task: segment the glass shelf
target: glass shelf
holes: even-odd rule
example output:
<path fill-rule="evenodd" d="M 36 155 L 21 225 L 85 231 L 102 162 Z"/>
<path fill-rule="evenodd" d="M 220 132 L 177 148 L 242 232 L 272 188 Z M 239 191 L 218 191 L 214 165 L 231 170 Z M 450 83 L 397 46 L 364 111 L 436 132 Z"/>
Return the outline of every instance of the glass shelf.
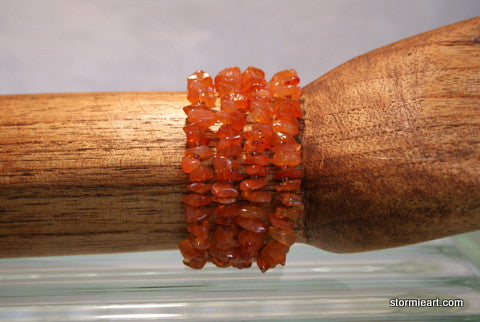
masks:
<path fill-rule="evenodd" d="M 346 255 L 329 253 L 306 245 L 295 245 L 290 251 L 286 267 L 272 270 L 263 275 L 257 268 L 238 270 L 234 268 L 220 269 L 210 265 L 197 272 L 184 266 L 177 251 L 150 252 L 98 255 L 0 259 L 0 320 L 25 321 L 156 320 L 160 318 L 202 320 L 317 320 L 321 317 L 327 321 L 400 320 L 420 319 L 424 321 L 451 320 L 455 318 L 469 319 L 480 316 L 480 232 L 476 232 L 400 248 Z M 440 308 L 403 308 L 389 307 L 389 300 L 393 298 L 438 298 L 462 298 L 466 304 L 462 307 Z"/>

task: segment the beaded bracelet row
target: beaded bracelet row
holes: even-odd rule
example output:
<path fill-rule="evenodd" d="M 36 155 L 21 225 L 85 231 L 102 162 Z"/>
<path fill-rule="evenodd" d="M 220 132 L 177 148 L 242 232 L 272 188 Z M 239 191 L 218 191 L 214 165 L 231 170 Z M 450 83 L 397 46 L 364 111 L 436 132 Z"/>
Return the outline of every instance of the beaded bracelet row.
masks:
<path fill-rule="evenodd" d="M 180 167 L 188 174 L 191 182 L 187 187 L 191 192 L 184 197 L 188 238 L 179 242 L 179 248 L 184 258 L 184 265 L 200 270 L 209 260 L 219 267 L 249 268 L 255 260 L 262 273 L 278 265 L 285 265 L 286 255 L 296 238 L 296 222 L 304 212 L 300 189 L 303 172 L 298 167 L 301 162 L 301 146 L 294 137 L 299 133 L 299 119 L 302 115 L 299 100 L 301 94 L 300 81 L 295 70 L 289 69 L 276 74 L 267 83 L 263 70 L 250 66 L 243 72 L 237 67 L 223 69 L 213 80 L 207 73 L 198 70 L 187 78 L 187 98 L 192 104 L 183 108 L 188 120 L 184 128 L 188 145 Z M 218 97 L 220 101 L 220 110 L 214 108 Z"/>

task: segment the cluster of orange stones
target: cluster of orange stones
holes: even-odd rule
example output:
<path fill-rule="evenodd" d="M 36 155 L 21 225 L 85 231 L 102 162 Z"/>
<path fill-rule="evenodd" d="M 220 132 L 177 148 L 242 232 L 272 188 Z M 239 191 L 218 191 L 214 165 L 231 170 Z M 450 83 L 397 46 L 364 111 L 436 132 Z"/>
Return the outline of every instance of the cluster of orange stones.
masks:
<path fill-rule="evenodd" d="M 299 167 L 301 160 L 301 146 L 294 137 L 299 133 L 299 119 L 302 115 L 300 101 L 301 89 L 298 85 L 300 81 L 295 70 L 290 69 L 276 73 L 268 83 L 263 71 L 250 66 L 243 72 L 237 67 L 223 69 L 213 80 L 207 73 L 198 70 L 187 78 L 187 98 L 192 104 L 183 108 L 188 118 L 184 130 L 188 144 L 180 167 L 188 174 L 191 182 L 187 187 L 191 192 L 184 197 L 188 238 L 179 243 L 179 248 L 184 258 L 184 264 L 195 269 L 201 269 L 209 260 L 219 267 L 249 268 L 255 260 L 262 273 L 278 265 L 285 265 L 286 255 L 296 238 L 295 224 L 304 212 L 300 189 L 303 172 Z M 220 109 L 214 107 L 220 98 Z"/>

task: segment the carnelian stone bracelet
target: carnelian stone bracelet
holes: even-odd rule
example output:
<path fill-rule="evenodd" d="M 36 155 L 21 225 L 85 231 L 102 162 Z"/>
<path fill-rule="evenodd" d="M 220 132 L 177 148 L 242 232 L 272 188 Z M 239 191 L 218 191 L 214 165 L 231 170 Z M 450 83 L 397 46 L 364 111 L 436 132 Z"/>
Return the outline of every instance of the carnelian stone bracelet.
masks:
<path fill-rule="evenodd" d="M 301 144 L 295 138 L 299 131 L 299 119 L 302 115 L 300 104 L 301 89 L 298 85 L 300 81 L 295 70 L 291 69 L 276 73 L 268 83 L 263 71 L 251 66 L 242 72 L 237 66 L 221 70 L 214 80 L 205 72 L 199 70 L 187 78 L 187 99 L 192 103 L 184 108 L 187 118 L 185 129 L 187 147 L 180 167 L 189 175 L 190 184 L 186 188 L 191 192 L 184 197 L 188 238 L 179 242 L 179 248 L 184 258 L 184 264 L 195 269 L 200 269 L 209 261 L 220 267 L 249 268 L 255 260 L 262 273 L 278 265 L 285 265 L 286 255 L 296 238 L 296 223 L 303 213 L 303 205 L 300 190 L 303 173 L 298 167 L 302 160 Z M 215 107 L 219 99 L 221 108 Z"/>

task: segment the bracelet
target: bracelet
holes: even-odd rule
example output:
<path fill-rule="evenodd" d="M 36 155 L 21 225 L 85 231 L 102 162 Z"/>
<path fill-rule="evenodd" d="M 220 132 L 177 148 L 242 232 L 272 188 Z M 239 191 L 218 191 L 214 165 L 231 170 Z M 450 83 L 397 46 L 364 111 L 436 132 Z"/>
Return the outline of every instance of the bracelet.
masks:
<path fill-rule="evenodd" d="M 184 108 L 187 119 L 184 129 L 187 146 L 181 166 L 191 182 L 186 188 L 191 192 L 183 198 L 188 237 L 178 244 L 186 266 L 196 269 L 202 269 L 208 260 L 220 267 L 249 268 L 255 260 L 262 273 L 278 265 L 285 265 L 286 255 L 296 238 L 295 228 L 297 220 L 302 216 L 304 209 L 300 190 L 303 173 L 298 167 L 302 160 L 301 144 L 294 138 L 299 132 L 299 119 L 302 115 L 300 101 L 301 89 L 298 85 L 300 81 L 295 70 L 290 69 L 276 73 L 268 83 L 263 71 L 251 66 L 242 72 L 237 66 L 221 70 L 214 80 L 204 71 L 198 71 L 187 77 L 187 99 L 192 103 Z M 220 101 L 220 110 L 215 107 L 218 97 Z"/>

